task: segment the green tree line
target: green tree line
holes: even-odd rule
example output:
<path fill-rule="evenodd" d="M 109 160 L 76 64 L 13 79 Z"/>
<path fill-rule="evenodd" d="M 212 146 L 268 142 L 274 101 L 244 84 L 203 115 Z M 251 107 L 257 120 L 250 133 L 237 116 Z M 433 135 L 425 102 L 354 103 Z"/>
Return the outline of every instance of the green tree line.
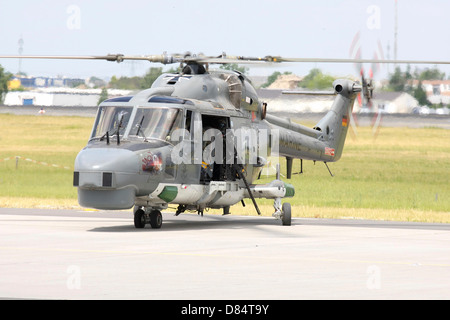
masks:
<path fill-rule="evenodd" d="M 1 65 L 0 66 L 0 104 L 2 104 L 6 95 L 8 91 L 8 86 L 7 84 L 10 79 L 11 79 L 12 75 L 11 73 L 5 71 Z"/>
<path fill-rule="evenodd" d="M 304 88 L 311 90 L 320 90 L 331 89 L 333 81 L 337 79 L 330 75 L 323 73 L 319 68 L 315 68 L 310 70 L 308 74 L 304 77 L 302 81 L 299 82 L 298 86 Z M 263 88 L 267 88 L 277 80 L 279 76 L 293 74 L 290 72 L 286 72 L 282 73 L 278 71 L 273 72 L 268 78 L 266 83 L 261 86 Z"/>
<path fill-rule="evenodd" d="M 441 72 L 437 67 L 431 68 L 427 68 L 421 71 L 417 69 L 412 73 L 409 64 L 404 72 L 400 67 L 396 67 L 393 73 L 389 76 L 387 88 L 388 91 L 406 92 L 414 96 L 418 101 L 420 105 L 431 105 L 427 98 L 425 90 L 423 89 L 422 82 L 426 80 L 444 80 L 446 76 L 444 72 Z M 413 86 L 413 80 L 419 81 L 417 86 Z"/>
<path fill-rule="evenodd" d="M 154 81 L 163 73 L 161 68 L 157 68 L 152 67 L 148 71 L 143 77 L 136 76 L 134 77 L 122 77 L 118 78 L 115 76 L 112 77 L 108 85 L 109 88 L 118 89 L 132 90 L 145 89 L 150 88 Z"/>

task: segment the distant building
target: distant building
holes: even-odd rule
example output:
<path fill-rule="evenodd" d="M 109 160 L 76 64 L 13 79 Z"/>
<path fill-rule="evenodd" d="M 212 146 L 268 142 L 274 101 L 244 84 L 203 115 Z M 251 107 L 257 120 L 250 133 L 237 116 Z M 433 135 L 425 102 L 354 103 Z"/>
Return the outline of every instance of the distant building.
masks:
<path fill-rule="evenodd" d="M 7 86 L 8 90 L 12 90 L 19 89 L 21 85 L 21 81 L 20 80 L 16 78 L 12 78 L 9 82 L 8 80 Z"/>
<path fill-rule="evenodd" d="M 423 80 L 422 83 L 422 87 L 426 93 L 428 99 L 430 103 L 440 105 L 438 104 L 449 105 L 450 103 L 450 80 Z M 414 79 L 413 84 L 413 88 L 417 88 L 419 81 Z"/>
<path fill-rule="evenodd" d="M 389 113 L 411 113 L 414 109 L 418 107 L 418 101 L 411 95 L 407 93 L 403 92 L 395 92 L 379 91 L 375 91 L 373 95 L 372 101 L 373 111 L 379 111 Z"/>
<path fill-rule="evenodd" d="M 10 106 L 31 105 L 48 107 L 49 106 L 61 106 L 65 107 L 76 106 L 97 106 L 101 93 L 101 89 L 86 89 L 64 88 L 42 88 L 28 91 L 12 91 L 8 92 L 4 100 L 4 104 Z M 108 89 L 108 94 L 109 98 L 128 95 L 132 92 L 128 90 Z"/>
<path fill-rule="evenodd" d="M 303 78 L 295 75 L 293 74 L 288 74 L 286 75 L 281 75 L 267 88 L 270 89 L 294 89 L 298 88 L 299 83 L 301 82 Z"/>
<path fill-rule="evenodd" d="M 29 88 L 37 88 L 60 87 L 68 87 L 70 88 L 75 87 L 81 84 L 85 84 L 85 80 L 77 78 L 55 77 L 57 78 L 51 77 L 38 77 L 18 76 L 14 76 L 8 83 L 8 89 L 11 90 L 16 89 L 20 87 Z"/>

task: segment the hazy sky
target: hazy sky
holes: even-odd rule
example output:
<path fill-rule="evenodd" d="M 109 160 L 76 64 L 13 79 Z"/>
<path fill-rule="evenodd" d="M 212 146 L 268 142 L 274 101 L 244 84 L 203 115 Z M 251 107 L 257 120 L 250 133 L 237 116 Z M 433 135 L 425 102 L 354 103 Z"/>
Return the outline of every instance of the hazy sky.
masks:
<path fill-rule="evenodd" d="M 102 55 L 110 53 L 120 53 L 131 55 L 190 52 L 216 56 L 224 52 L 232 55 L 263 56 L 276 55 L 291 57 L 349 58 L 351 43 L 359 31 L 362 58 L 372 58 L 380 42 L 384 58 L 394 58 L 395 0 L 368 1 L 354 0 L 229 0 L 225 1 L 205 0 L 150 0 L 144 1 L 130 0 L 124 1 L 108 0 L 26 0 L 10 1 L 2 0 L 0 4 L 0 54 L 18 54 L 19 38 L 23 39 L 23 55 Z M 398 0 L 398 59 L 450 60 L 450 1 L 440 0 Z M 143 75 L 152 64 L 144 62 L 120 64 L 100 61 L 74 61 L 22 60 L 22 70 L 30 75 L 64 75 L 72 77 L 86 77 L 94 75 L 101 77 Z M 269 68 L 260 67 L 250 70 L 250 74 L 268 75 L 275 70 L 290 71 L 299 74 L 307 73 L 314 66 L 334 75 L 356 75 L 355 67 L 351 65 L 310 64 L 286 64 Z M 2 59 L 0 63 L 9 72 L 17 72 L 19 67 L 18 60 Z M 450 67 L 440 68 L 450 76 Z M 386 66 L 379 75 L 387 74 Z"/>

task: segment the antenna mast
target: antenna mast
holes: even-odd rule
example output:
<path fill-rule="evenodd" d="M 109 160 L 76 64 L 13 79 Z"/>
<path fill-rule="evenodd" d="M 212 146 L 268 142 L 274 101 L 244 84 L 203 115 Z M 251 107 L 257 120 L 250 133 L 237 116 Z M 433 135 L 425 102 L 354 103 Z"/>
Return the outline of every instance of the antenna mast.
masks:
<path fill-rule="evenodd" d="M 22 34 L 18 42 L 19 47 L 18 50 L 19 56 L 21 56 L 23 52 L 23 46 L 24 42 Z M 23 59 L 19 58 L 19 65 L 18 74 L 21 74 L 22 60 Z"/>
<path fill-rule="evenodd" d="M 398 0 L 395 0 L 395 21 L 394 40 L 394 60 L 397 60 L 397 55 L 398 45 L 397 40 L 398 42 Z M 393 66 L 397 67 L 397 63 Z"/>

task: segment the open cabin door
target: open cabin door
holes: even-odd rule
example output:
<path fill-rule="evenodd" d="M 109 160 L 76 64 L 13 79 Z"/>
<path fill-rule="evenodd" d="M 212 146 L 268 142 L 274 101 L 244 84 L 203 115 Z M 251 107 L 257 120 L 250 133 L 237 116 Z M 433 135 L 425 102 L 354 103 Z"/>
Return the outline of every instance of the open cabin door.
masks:
<path fill-rule="evenodd" d="M 214 115 L 202 115 L 203 130 L 202 159 L 202 168 L 200 182 L 207 185 L 210 181 L 225 181 L 234 180 L 232 173 L 232 165 L 227 162 L 227 143 L 226 139 L 227 135 L 227 131 L 230 127 L 230 121 L 229 117 L 218 116 Z"/>

